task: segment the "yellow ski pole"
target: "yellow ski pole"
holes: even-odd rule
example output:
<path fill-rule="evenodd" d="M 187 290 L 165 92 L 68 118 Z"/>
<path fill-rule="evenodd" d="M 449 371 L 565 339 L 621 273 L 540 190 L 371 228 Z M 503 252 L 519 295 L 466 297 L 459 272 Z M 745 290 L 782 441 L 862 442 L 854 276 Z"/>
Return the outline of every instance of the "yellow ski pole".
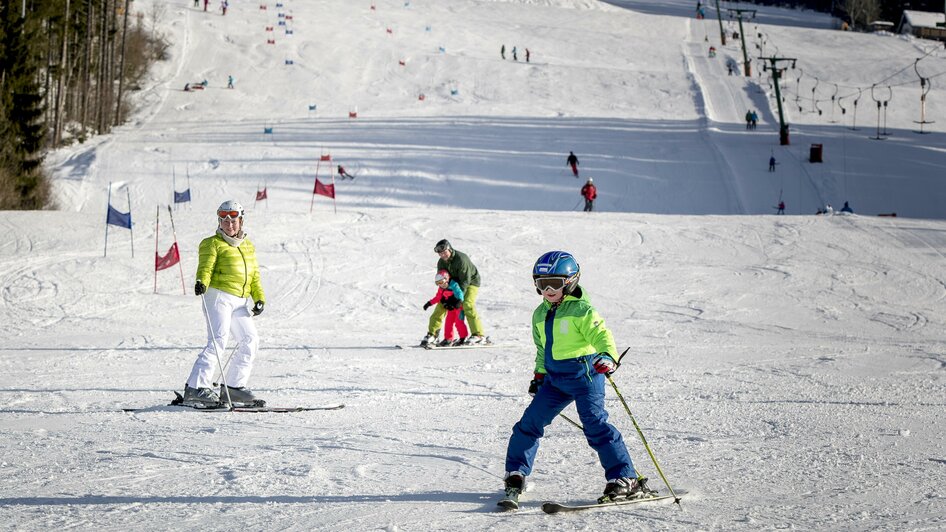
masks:
<path fill-rule="evenodd" d="M 613 388 L 629 416 L 643 444 L 654 464 L 656 469 L 673 497 L 676 504 L 680 505 L 681 498 L 677 496 L 669 483 L 648 443 L 628 405 L 612 378 L 610 374 L 606 374 L 606 378 Z M 629 350 L 631 348 L 627 348 L 618 359 L 617 363 L 620 364 L 620 361 Z"/>

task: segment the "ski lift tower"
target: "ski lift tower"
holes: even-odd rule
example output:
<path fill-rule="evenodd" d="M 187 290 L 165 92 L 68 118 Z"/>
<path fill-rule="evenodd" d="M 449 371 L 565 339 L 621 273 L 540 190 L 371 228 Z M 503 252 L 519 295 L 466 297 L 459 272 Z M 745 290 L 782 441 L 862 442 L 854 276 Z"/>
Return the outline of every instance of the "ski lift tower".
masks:
<path fill-rule="evenodd" d="M 751 77 L 751 61 L 748 56 L 745 39 L 745 34 L 743 28 L 743 13 L 749 13 L 749 19 L 756 17 L 756 10 L 742 9 L 728 9 L 730 15 L 735 14 L 739 22 L 739 35 L 741 42 L 744 59 L 744 75 L 747 77 Z"/>
<path fill-rule="evenodd" d="M 721 37 L 721 45 L 724 46 L 726 45 L 726 34 L 723 25 L 721 15 L 721 11 L 719 5 L 719 0 L 715 0 L 715 2 L 720 31 Z"/>
<path fill-rule="evenodd" d="M 943 23 L 936 23 L 935 25 L 938 27 L 946 28 L 946 21 L 945 19 Z M 944 0 L 944 17 L 946 17 L 946 0 Z M 946 39 L 944 39 L 944 47 L 946 47 Z"/>
<path fill-rule="evenodd" d="M 768 61 L 769 65 L 763 65 L 763 71 L 771 68 L 779 117 L 780 126 L 779 131 L 780 145 L 790 145 L 789 134 L 789 127 L 785 120 L 782 103 L 782 98 L 780 92 L 779 79 L 784 68 L 778 68 L 778 62 L 783 61 L 791 61 L 791 68 L 794 68 L 797 60 L 796 58 L 785 58 L 772 56 L 774 57 L 760 57 L 759 59 L 763 61 Z"/>

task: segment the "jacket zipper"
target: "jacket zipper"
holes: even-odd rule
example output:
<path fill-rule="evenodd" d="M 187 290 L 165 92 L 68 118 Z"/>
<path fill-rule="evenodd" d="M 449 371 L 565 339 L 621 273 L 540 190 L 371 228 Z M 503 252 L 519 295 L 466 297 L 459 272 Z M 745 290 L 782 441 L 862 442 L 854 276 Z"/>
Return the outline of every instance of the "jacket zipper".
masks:
<path fill-rule="evenodd" d="M 236 247 L 240 253 L 243 262 L 244 268 L 244 283 L 242 291 L 242 297 L 245 297 L 247 293 L 247 284 L 249 280 L 248 277 L 248 268 L 246 263 L 246 259 L 242 249 L 240 247 Z"/>

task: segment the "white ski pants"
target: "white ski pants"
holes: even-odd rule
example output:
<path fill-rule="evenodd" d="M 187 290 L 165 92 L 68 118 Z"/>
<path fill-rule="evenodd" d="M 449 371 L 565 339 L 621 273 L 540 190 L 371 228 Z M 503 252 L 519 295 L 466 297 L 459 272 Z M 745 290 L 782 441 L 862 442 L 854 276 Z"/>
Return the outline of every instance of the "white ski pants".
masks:
<path fill-rule="evenodd" d="M 207 345 L 198 356 L 186 384 L 193 388 L 211 388 L 216 376 L 218 352 L 222 364 L 227 364 L 228 353 L 226 347 L 229 336 L 232 332 L 237 341 L 236 350 L 227 368 L 225 382 L 229 387 L 245 387 L 248 381 L 253 367 L 253 362 L 259 346 L 259 338 L 250 311 L 246 305 L 247 300 L 210 287 L 203 296 L 209 320 Z"/>

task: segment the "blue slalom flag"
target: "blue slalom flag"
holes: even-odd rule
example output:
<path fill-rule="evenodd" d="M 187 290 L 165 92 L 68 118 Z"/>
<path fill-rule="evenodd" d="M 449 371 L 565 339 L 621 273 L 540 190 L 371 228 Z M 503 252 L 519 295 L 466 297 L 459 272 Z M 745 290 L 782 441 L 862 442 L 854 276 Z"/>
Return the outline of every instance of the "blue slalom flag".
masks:
<path fill-rule="evenodd" d="M 188 189 L 183 192 L 178 193 L 177 191 L 174 191 L 174 203 L 183 203 L 191 201 L 190 189 Z"/>
<path fill-rule="evenodd" d="M 121 213 L 109 204 L 107 219 L 107 224 L 114 225 L 130 229 L 132 228 L 131 213 Z"/>

